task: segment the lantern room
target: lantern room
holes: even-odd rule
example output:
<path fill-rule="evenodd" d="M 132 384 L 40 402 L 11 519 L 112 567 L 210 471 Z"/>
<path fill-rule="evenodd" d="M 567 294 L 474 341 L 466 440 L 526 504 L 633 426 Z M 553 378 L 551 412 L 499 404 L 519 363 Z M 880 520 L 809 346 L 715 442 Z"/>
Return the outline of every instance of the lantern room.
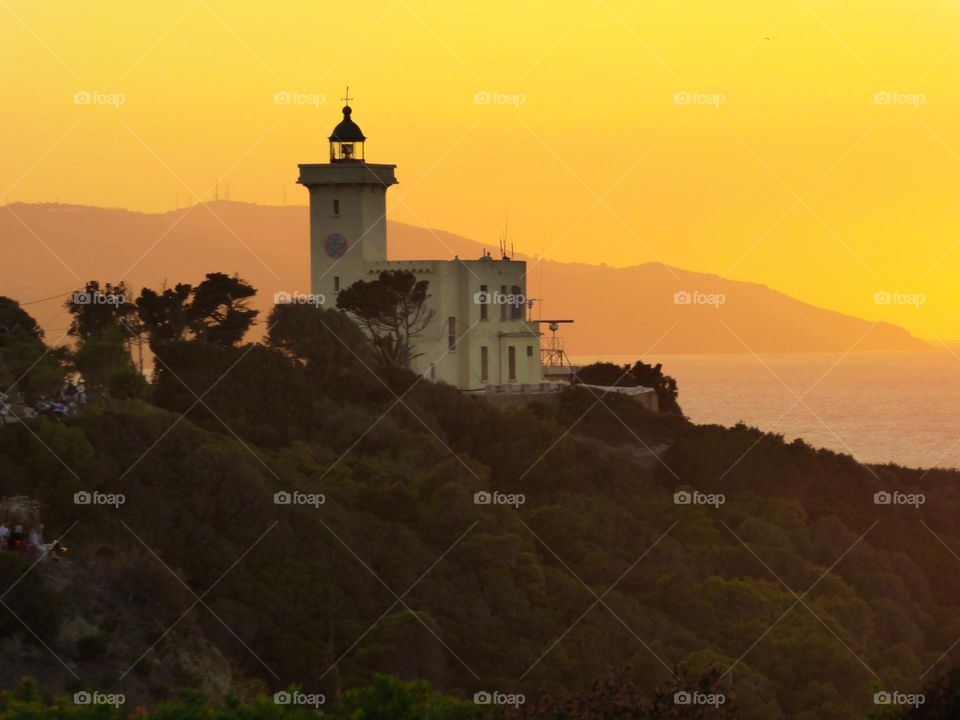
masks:
<path fill-rule="evenodd" d="M 352 109 L 348 104 L 343 107 L 343 118 L 329 137 L 331 163 L 346 162 L 364 162 L 364 144 L 366 139 L 358 125 L 351 119 Z"/>

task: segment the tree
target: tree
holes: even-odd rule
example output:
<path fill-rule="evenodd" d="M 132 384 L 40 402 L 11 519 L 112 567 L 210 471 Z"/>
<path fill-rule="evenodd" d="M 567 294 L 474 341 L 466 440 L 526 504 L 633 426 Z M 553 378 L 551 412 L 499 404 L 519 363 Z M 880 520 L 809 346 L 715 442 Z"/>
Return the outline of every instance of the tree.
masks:
<path fill-rule="evenodd" d="M 634 387 L 639 386 L 652 388 L 656 391 L 660 411 L 682 415 L 682 411 L 678 403 L 678 383 L 673 377 L 665 375 L 662 370 L 662 364 L 650 365 L 638 360 L 633 366 L 627 365 L 621 366 L 608 362 L 598 362 L 582 367 L 577 373 L 577 379 L 580 383 L 607 386 Z"/>
<path fill-rule="evenodd" d="M 93 280 L 86 283 L 84 289 L 74 292 L 65 302 L 65 306 L 73 317 L 68 333 L 79 339 L 73 358 L 75 367 L 83 376 L 88 385 L 88 390 L 117 398 L 135 397 L 142 392 L 145 382 L 131 360 L 134 344 L 142 349 L 142 326 L 128 288 L 122 281 L 114 285 Z"/>
<path fill-rule="evenodd" d="M 409 368 L 413 360 L 422 353 L 413 353 L 413 343 L 431 322 L 434 312 L 426 307 L 429 283 L 425 280 L 417 280 L 413 272 L 398 270 L 382 272 L 377 280 L 369 281 L 359 280 L 340 292 L 337 299 L 337 307 L 348 312 L 367 333 L 378 361 L 386 367 Z"/>
<path fill-rule="evenodd" d="M 19 340 L 28 340 L 43 344 L 44 333 L 35 319 L 22 309 L 18 302 L 8 297 L 0 297 L 0 345 L 6 346 Z"/>
<path fill-rule="evenodd" d="M 63 348 L 51 349 L 44 344 L 44 334 L 38 323 L 13 300 L 5 297 L 0 297 L 0 391 L 11 395 L 15 391 L 21 391 L 27 394 L 51 394 L 59 388 L 63 381 L 64 370 L 63 365 L 66 360 L 66 352 Z"/>
<path fill-rule="evenodd" d="M 281 304 L 274 307 L 268 319 L 269 329 L 265 338 L 267 345 L 305 364 L 307 368 L 314 371 L 329 368 L 341 368 L 361 362 L 365 363 L 373 360 L 368 342 L 362 331 L 344 312 L 295 304 Z"/>
<path fill-rule="evenodd" d="M 72 318 L 69 335 L 85 340 L 96 337 L 112 327 L 121 326 L 125 323 L 135 323 L 136 313 L 136 306 L 131 300 L 130 292 L 123 281 L 116 284 L 106 283 L 101 287 L 100 281 L 93 280 L 87 282 L 84 289 L 72 293 L 64 303 Z"/>
<path fill-rule="evenodd" d="M 150 348 L 155 352 L 162 344 L 183 338 L 188 326 L 187 313 L 187 304 L 193 288 L 187 284 L 178 283 L 173 289 L 165 288 L 159 293 L 145 287 L 136 301 L 139 317 L 149 338 Z"/>
<path fill-rule="evenodd" d="M 242 700 L 231 692 L 221 702 L 213 703 L 194 692 L 182 692 L 178 701 L 149 708 L 142 706 L 128 712 L 110 704 L 86 705 L 77 703 L 70 697 L 61 697 L 48 701 L 32 678 L 23 678 L 18 686 L 0 692 L 0 718 L 8 720 L 29 718 L 35 720 L 114 720 L 128 716 L 139 720 L 314 720 L 319 717 L 330 717 L 336 720 L 469 720 L 494 717 L 493 709 L 457 699 L 434 690 L 424 683 L 405 683 L 381 675 L 372 686 L 348 691 L 343 700 L 320 713 L 313 706 L 277 702 L 276 697 L 259 696 L 250 700 Z M 300 688 L 293 686 L 277 695 L 300 693 Z"/>
<path fill-rule="evenodd" d="M 678 403 L 678 385 L 676 379 L 663 373 L 661 362 L 653 366 L 638 360 L 631 369 L 631 374 L 636 380 L 638 385 L 654 388 L 657 393 L 660 411 L 682 415 L 682 411 Z"/>
<path fill-rule="evenodd" d="M 880 705 L 876 711 L 870 715 L 871 720 L 953 720 L 960 716 L 960 667 L 955 666 L 945 673 L 928 682 L 922 689 L 922 696 L 904 697 L 905 693 L 895 696 L 878 688 L 877 695 L 886 694 L 888 701 L 894 701 L 888 705 Z M 905 700 L 908 704 L 902 708 L 895 702 Z M 908 705 L 913 698 L 914 706 Z"/>
<path fill-rule="evenodd" d="M 520 705 L 519 717 L 540 720 L 665 720 L 669 718 L 687 718 L 694 720 L 713 718 L 733 718 L 737 716 L 732 688 L 722 685 L 719 672 L 713 671 L 694 678 L 675 676 L 666 685 L 651 689 L 638 685 L 629 678 L 630 668 L 624 668 L 596 681 L 588 690 L 551 696 L 541 696 L 537 702 Z"/>
<path fill-rule="evenodd" d="M 363 397 L 384 387 L 371 371 L 377 366 L 377 360 L 363 331 L 342 311 L 295 304 L 276 305 L 268 319 L 269 329 L 264 341 L 267 346 L 282 353 L 305 367 L 312 382 L 319 382 L 324 392 L 337 397 Z"/>
<path fill-rule="evenodd" d="M 249 301 L 257 292 L 253 286 L 235 275 L 231 277 L 223 273 L 208 273 L 204 281 L 195 287 L 188 284 L 178 284 L 173 288 L 165 288 L 159 293 L 145 287 L 136 302 L 139 317 L 150 339 L 150 347 L 155 353 L 163 344 L 185 339 L 188 335 L 195 339 L 230 348 L 240 342 L 260 312 L 249 307 Z"/>
<path fill-rule="evenodd" d="M 121 326 L 112 326 L 80 342 L 73 356 L 73 365 L 84 378 L 89 392 L 118 399 L 137 397 L 143 392 L 146 380 L 134 365 L 129 350 L 130 334 Z"/>
<path fill-rule="evenodd" d="M 433 689 L 425 681 L 404 682 L 388 676 L 377 675 L 370 686 L 347 691 L 333 709 L 331 716 L 337 720 L 461 720 L 490 717 L 492 713 L 489 707 L 447 696 Z"/>
<path fill-rule="evenodd" d="M 240 342 L 253 323 L 259 311 L 249 308 L 249 300 L 258 292 L 251 285 L 235 275 L 231 277 L 222 273 L 208 273 L 204 281 L 192 290 L 190 305 L 186 313 L 187 323 L 196 338 L 224 346 L 233 346 Z"/>

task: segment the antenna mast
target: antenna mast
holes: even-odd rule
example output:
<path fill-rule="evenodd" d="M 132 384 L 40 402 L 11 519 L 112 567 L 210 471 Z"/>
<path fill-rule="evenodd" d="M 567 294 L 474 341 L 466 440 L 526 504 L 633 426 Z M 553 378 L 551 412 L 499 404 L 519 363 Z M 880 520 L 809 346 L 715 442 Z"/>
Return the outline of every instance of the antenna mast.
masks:
<path fill-rule="evenodd" d="M 507 250 L 509 221 L 509 210 L 507 210 L 505 218 L 505 223 L 501 239 L 501 260 L 508 260 L 512 258 L 507 254 Z"/>

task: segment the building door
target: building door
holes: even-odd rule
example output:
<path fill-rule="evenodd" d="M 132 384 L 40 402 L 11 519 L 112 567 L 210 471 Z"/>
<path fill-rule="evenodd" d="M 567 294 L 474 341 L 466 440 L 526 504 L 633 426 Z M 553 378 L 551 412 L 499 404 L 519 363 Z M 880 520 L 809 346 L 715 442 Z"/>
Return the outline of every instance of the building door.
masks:
<path fill-rule="evenodd" d="M 487 346 L 480 346 L 480 378 L 483 383 L 489 380 L 489 355 Z"/>
<path fill-rule="evenodd" d="M 515 382 L 517 379 L 517 371 L 516 346 L 508 346 L 508 374 L 510 382 Z"/>

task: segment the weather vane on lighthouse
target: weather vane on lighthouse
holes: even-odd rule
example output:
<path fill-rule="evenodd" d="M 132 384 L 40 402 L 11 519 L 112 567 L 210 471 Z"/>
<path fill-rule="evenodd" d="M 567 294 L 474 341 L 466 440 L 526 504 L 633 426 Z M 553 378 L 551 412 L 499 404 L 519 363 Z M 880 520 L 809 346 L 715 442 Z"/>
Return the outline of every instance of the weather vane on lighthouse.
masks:
<path fill-rule="evenodd" d="M 354 99 L 349 96 L 349 86 L 346 86 L 346 90 L 345 95 L 341 100 L 346 104 L 344 105 L 349 105 L 349 102 Z"/>

